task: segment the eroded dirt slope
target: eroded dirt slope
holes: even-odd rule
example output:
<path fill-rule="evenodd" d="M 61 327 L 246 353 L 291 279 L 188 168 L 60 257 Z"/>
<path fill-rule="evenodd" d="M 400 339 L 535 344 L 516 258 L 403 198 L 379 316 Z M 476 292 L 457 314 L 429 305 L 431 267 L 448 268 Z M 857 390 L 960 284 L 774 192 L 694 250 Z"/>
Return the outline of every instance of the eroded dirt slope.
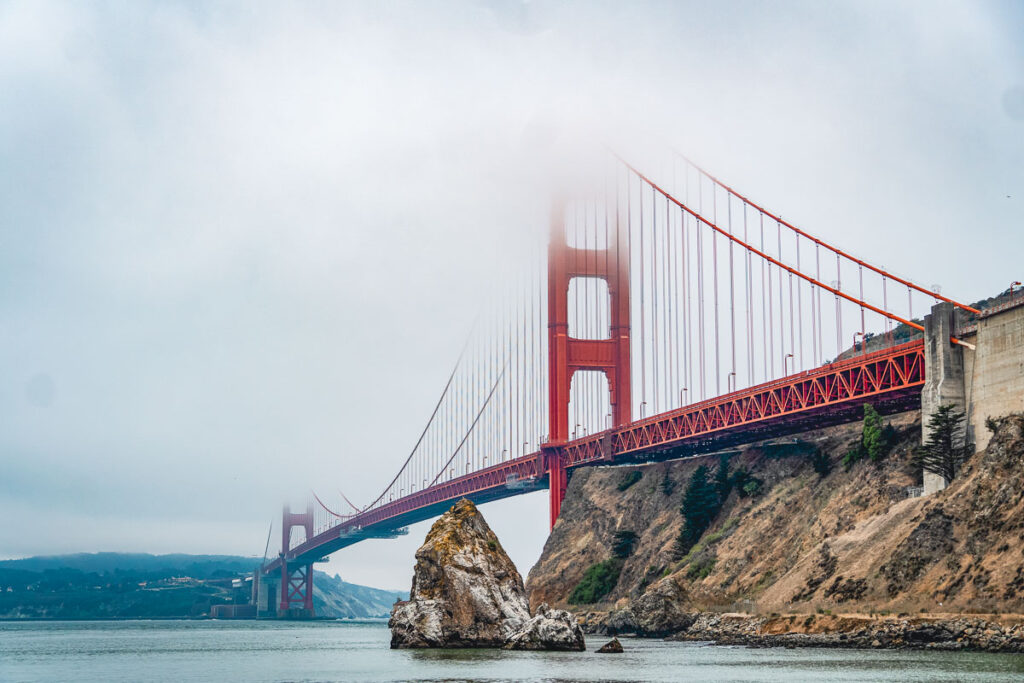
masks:
<path fill-rule="evenodd" d="M 527 582 L 531 603 L 564 604 L 588 567 L 611 557 L 615 531 L 629 530 L 639 535 L 633 554 L 624 561 L 618 583 L 605 600 L 588 608 L 599 611 L 645 604 L 637 599 L 649 592 L 646 602 L 693 612 L 705 610 L 769 613 L 968 612 L 1024 613 L 1024 417 L 1005 418 L 987 451 L 974 456 L 950 489 L 926 498 L 907 498 L 907 487 L 917 483 L 911 455 L 921 433 L 918 412 L 886 418 L 899 432 L 894 450 L 879 464 L 861 460 L 846 472 L 839 461 L 860 440 L 860 423 L 802 434 L 797 444 L 776 443 L 745 448 L 730 458 L 730 470 L 743 466 L 765 483 L 760 496 L 741 498 L 734 490 L 696 548 L 683 558 L 674 549 L 683 522 L 679 509 L 686 484 L 700 460 L 676 461 L 631 468 L 591 468 L 574 472 L 561 516 Z M 814 471 L 809 453 L 818 447 L 832 459 L 832 471 L 823 477 Z M 620 492 L 624 479 L 632 469 L 643 473 L 639 481 Z M 714 471 L 717 458 L 701 460 Z"/>

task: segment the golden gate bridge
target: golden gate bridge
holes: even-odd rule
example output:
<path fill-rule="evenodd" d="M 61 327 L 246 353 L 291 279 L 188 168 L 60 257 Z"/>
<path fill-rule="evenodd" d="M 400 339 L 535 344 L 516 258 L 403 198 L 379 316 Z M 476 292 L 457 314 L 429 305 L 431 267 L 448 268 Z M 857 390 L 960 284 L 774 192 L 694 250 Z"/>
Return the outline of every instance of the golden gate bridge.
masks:
<path fill-rule="evenodd" d="M 673 153 L 653 171 L 642 170 L 611 154 L 553 202 L 549 229 L 538 232 L 532 260 L 517 281 L 506 283 L 497 304 L 481 313 L 419 437 L 391 481 L 371 501 L 360 506 L 341 494 L 341 504 L 328 504 L 315 492 L 303 511 L 283 510 L 280 553 L 257 570 L 255 582 L 280 598 L 272 607 L 279 615 L 312 616 L 313 563 L 360 540 L 397 536 L 410 524 L 435 517 L 462 496 L 481 503 L 548 488 L 551 526 L 556 523 L 572 468 L 694 456 L 737 445 L 858 419 L 866 401 L 885 414 L 916 408 L 925 380 L 923 326 L 914 316 L 939 300 L 975 316 L 979 311 L 851 255 L 771 213 L 682 156 Z M 967 344 L 953 336 L 949 344 Z"/>

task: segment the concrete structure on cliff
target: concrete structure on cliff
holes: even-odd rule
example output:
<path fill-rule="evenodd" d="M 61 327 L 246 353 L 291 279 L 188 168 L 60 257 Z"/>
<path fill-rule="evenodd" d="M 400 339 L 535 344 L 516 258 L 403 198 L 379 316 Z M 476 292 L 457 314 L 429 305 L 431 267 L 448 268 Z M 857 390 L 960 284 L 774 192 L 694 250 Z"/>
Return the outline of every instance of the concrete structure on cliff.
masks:
<path fill-rule="evenodd" d="M 966 415 L 966 428 L 962 438 L 980 451 L 986 447 L 991 435 L 985 425 L 987 419 L 1024 411 L 1024 297 L 1019 297 L 982 312 L 974 323 L 964 323 L 962 313 L 946 302 L 936 304 L 925 318 L 925 381 L 921 398 L 923 440 L 928 438 L 928 420 L 941 405 L 953 405 Z M 945 488 L 948 483 L 941 475 L 924 472 L 924 491 L 926 495 Z"/>

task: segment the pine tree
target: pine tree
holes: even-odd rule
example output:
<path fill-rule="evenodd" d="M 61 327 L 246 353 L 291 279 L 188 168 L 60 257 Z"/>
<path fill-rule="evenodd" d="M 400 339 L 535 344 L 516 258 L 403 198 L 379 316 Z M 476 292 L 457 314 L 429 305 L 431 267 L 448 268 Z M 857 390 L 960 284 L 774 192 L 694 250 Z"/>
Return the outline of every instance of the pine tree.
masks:
<path fill-rule="evenodd" d="M 715 474 L 715 484 L 717 491 L 719 500 L 724 502 L 728 496 L 732 486 L 732 482 L 729 476 L 728 467 L 728 456 L 724 453 L 719 456 L 718 467 Z"/>
<path fill-rule="evenodd" d="M 614 557 L 622 559 L 628 558 L 632 553 L 638 538 L 636 533 L 630 530 L 621 530 L 614 533 L 612 544 L 612 553 Z"/>
<path fill-rule="evenodd" d="M 684 520 L 684 525 L 677 543 L 677 551 L 680 555 L 684 555 L 694 546 L 717 515 L 720 504 L 717 488 L 714 483 L 709 480 L 709 471 L 707 465 L 700 465 L 693 473 L 685 491 L 681 510 Z"/>
<path fill-rule="evenodd" d="M 929 419 L 928 425 L 929 433 L 926 443 L 920 447 L 919 459 L 924 470 L 942 476 L 948 484 L 955 478 L 967 456 L 973 448 L 972 444 L 960 445 L 963 438 L 963 429 L 964 413 L 957 412 L 954 405 L 941 405 Z"/>

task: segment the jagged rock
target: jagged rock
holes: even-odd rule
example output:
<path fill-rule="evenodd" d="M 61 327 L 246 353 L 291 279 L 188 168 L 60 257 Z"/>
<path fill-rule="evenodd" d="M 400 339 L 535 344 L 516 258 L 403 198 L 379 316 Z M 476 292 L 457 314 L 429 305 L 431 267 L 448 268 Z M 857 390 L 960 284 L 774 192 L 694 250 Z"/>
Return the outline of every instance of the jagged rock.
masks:
<path fill-rule="evenodd" d="M 582 630 L 573 615 L 567 611 L 550 609 L 545 602 L 537 608 L 535 615 L 510 637 L 504 647 L 511 650 L 536 650 L 581 651 L 586 650 Z"/>
<path fill-rule="evenodd" d="M 639 598 L 634 602 L 630 609 L 638 633 L 643 635 L 662 636 L 687 629 L 693 622 L 694 616 L 686 611 L 687 599 L 687 591 L 676 581 L 675 577 L 666 577 L 652 586 Z"/>
<path fill-rule="evenodd" d="M 416 563 L 409 601 L 399 602 L 393 608 L 390 621 L 392 648 L 471 647 L 499 647 L 531 621 L 523 580 L 482 516 L 471 502 L 465 499 L 459 501 L 432 526 L 423 545 L 416 551 Z M 544 626 L 545 637 L 551 628 Z"/>
<path fill-rule="evenodd" d="M 609 613 L 606 622 L 606 629 L 609 634 L 636 633 L 638 629 L 634 616 L 631 609 L 627 608 L 615 610 Z"/>
<path fill-rule="evenodd" d="M 623 649 L 621 644 L 616 637 L 598 649 L 596 653 L 622 653 Z"/>

